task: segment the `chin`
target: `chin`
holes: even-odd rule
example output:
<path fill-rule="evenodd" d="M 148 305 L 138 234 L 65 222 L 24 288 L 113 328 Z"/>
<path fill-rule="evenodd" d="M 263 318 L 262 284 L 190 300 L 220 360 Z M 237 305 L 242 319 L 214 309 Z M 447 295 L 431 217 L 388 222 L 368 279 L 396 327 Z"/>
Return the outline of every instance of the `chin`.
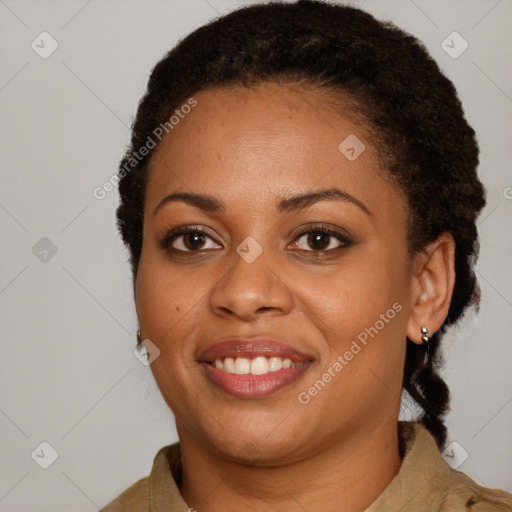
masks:
<path fill-rule="evenodd" d="M 288 417 L 282 411 L 287 409 L 281 408 L 281 413 L 277 415 L 268 413 L 263 415 L 258 412 L 251 414 L 238 413 L 236 418 L 217 417 L 207 424 L 202 423 L 202 431 L 199 437 L 210 442 L 212 450 L 222 457 L 243 464 L 258 466 L 278 466 L 296 461 L 306 456 L 314 441 L 315 435 L 308 430 L 305 425 L 294 422 L 285 429 L 283 421 Z"/>
<path fill-rule="evenodd" d="M 289 439 L 274 439 L 271 444 L 264 435 L 260 437 L 250 438 L 245 436 L 241 438 L 234 443 L 231 438 L 226 438 L 225 442 L 220 443 L 216 442 L 215 447 L 221 456 L 241 464 L 256 466 L 278 466 L 288 464 L 301 457 L 299 453 L 302 443 L 297 443 L 297 437 L 292 441 Z"/>

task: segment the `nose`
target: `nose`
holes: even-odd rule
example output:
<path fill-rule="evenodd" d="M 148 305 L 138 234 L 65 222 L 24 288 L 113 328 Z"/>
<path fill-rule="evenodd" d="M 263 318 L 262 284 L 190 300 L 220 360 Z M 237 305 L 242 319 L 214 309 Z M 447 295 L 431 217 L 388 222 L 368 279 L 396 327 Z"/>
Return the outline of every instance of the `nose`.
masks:
<path fill-rule="evenodd" d="M 228 270 L 216 284 L 210 296 L 210 305 L 215 314 L 226 317 L 231 317 L 235 316 L 245 321 L 255 320 L 263 314 L 273 314 L 282 315 L 287 314 L 292 310 L 293 304 L 292 294 L 284 280 L 284 276 L 278 274 L 274 269 L 270 268 L 271 262 L 264 251 L 255 261 L 249 263 L 240 257 L 237 253 L 233 253 L 233 262 Z"/>

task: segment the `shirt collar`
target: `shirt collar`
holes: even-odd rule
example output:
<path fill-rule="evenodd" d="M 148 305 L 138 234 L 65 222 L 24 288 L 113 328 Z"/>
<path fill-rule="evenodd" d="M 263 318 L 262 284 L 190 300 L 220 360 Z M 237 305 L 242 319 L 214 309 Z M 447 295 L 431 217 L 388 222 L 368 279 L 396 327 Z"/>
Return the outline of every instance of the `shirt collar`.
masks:
<path fill-rule="evenodd" d="M 182 475 L 182 470 L 181 453 L 179 443 L 177 443 L 161 448 L 155 457 L 153 467 L 149 479 L 149 512 L 167 512 L 171 510 L 179 512 L 188 512 L 190 508 L 183 499 L 179 491 Z"/>
<path fill-rule="evenodd" d="M 427 506 L 429 510 L 439 510 L 435 506 L 439 507 L 442 496 L 432 487 L 434 483 L 446 481 L 451 477 L 451 469 L 442 457 L 435 440 L 431 433 L 419 422 L 401 422 L 398 425 L 399 438 L 403 448 L 404 454 L 400 470 L 380 495 L 365 512 L 395 512 L 399 510 L 419 510 L 420 506 Z M 439 503 L 426 503 L 425 500 L 438 500 Z"/>
<path fill-rule="evenodd" d="M 451 470 L 443 460 L 433 437 L 423 425 L 418 422 L 407 422 L 399 421 L 398 426 L 398 434 L 404 455 L 400 469 L 397 474 L 378 498 L 365 512 L 384 512 L 390 510 L 397 510 L 418 500 L 418 495 L 426 492 L 433 475 L 442 478 L 445 472 L 447 477 Z M 173 510 L 186 512 L 190 511 L 190 507 L 184 501 L 179 491 L 182 475 L 181 451 L 178 443 L 161 448 L 155 457 L 153 466 L 149 479 L 149 488 L 150 512 L 166 512 Z"/>

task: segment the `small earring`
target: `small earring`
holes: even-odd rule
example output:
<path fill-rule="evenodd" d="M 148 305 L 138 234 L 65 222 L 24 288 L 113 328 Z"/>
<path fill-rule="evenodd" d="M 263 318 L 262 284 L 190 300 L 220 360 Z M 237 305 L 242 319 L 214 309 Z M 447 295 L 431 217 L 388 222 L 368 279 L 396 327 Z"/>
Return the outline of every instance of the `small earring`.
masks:
<path fill-rule="evenodd" d="M 138 329 L 137 332 L 137 341 L 139 344 L 142 340 L 142 337 L 140 329 Z"/>
<path fill-rule="evenodd" d="M 427 345 L 430 340 L 430 336 L 428 330 L 425 326 L 422 326 L 421 328 L 421 332 L 422 336 L 421 338 L 423 343 Z"/>
<path fill-rule="evenodd" d="M 430 337 L 431 337 L 428 330 L 425 326 L 421 326 L 421 335 L 422 333 L 421 340 L 422 340 L 426 355 L 429 356 L 429 345 Z"/>

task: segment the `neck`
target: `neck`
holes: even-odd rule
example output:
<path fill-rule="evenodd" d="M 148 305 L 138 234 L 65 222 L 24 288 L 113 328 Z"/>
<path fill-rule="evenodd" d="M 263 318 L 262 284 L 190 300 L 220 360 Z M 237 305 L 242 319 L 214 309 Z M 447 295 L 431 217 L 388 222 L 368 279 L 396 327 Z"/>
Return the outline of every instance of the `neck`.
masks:
<path fill-rule="evenodd" d="M 374 502 L 398 472 L 401 464 L 397 431 L 397 420 L 387 423 L 382 423 L 375 427 L 362 429 L 312 456 L 292 464 L 279 466 L 249 466 L 222 458 L 207 449 L 178 427 L 183 464 L 183 476 L 180 492 L 187 504 L 200 512 L 227 512 L 243 510 L 252 511 L 264 509 L 270 511 L 284 510 L 291 511 L 320 510 L 324 512 L 339 511 L 342 502 L 344 512 L 362 512 Z"/>

